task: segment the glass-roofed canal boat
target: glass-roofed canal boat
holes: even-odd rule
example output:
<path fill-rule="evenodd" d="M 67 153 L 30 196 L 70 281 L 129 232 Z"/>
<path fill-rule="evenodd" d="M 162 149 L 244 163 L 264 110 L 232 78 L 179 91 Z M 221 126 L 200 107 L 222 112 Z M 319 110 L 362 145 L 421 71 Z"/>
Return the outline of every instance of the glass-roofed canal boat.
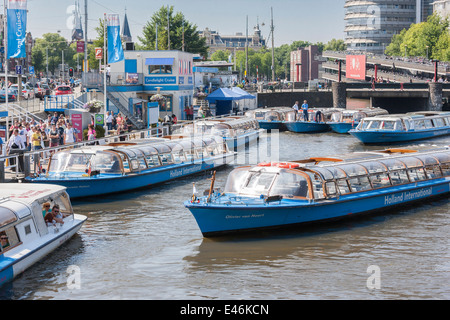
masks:
<path fill-rule="evenodd" d="M 338 109 L 332 108 L 309 108 L 308 111 L 308 122 L 303 117 L 303 113 L 301 110 L 297 112 L 298 111 L 293 110 L 285 114 L 285 119 L 284 124 L 289 132 L 302 133 L 317 133 L 326 132 L 331 130 L 330 126 L 326 123 L 331 120 L 331 115 Z"/>
<path fill-rule="evenodd" d="M 355 129 L 350 130 L 349 133 L 365 144 L 390 143 L 395 143 L 426 139 L 450 134 L 450 112 L 443 112 L 423 111 L 421 112 L 413 112 L 404 114 L 384 115 L 364 118 Z"/>
<path fill-rule="evenodd" d="M 332 113 L 330 121 L 327 122 L 333 132 L 340 133 L 348 133 L 352 129 L 356 128 L 361 120 L 364 118 L 382 115 L 387 115 L 388 111 L 384 109 L 380 108 L 365 108 L 363 109 L 345 109 L 339 110 L 339 109 Z"/>
<path fill-rule="evenodd" d="M 325 158 L 312 158 L 298 161 L 282 163 L 264 163 L 254 166 L 238 167 L 230 173 L 223 192 L 213 190 L 208 197 L 194 198 L 184 203 L 195 219 L 203 235 L 207 237 L 230 233 L 269 228 L 278 228 L 307 223 L 345 218 L 371 212 L 385 210 L 398 205 L 403 205 L 450 193 L 450 148 L 444 147 L 426 151 L 391 149 L 380 151 L 354 153 L 349 155 Z"/>
<path fill-rule="evenodd" d="M 292 108 L 284 107 L 277 107 L 273 108 L 260 108 L 252 110 L 247 111 L 245 114 L 246 117 L 249 117 L 257 120 L 261 128 L 267 130 L 277 130 L 282 131 L 287 130 L 286 126 L 284 125 L 285 115 L 287 112 L 292 111 Z"/>
<path fill-rule="evenodd" d="M 234 160 L 235 152 L 229 150 L 221 137 L 205 136 L 201 138 L 192 138 L 172 140 L 164 139 L 158 142 L 134 141 L 130 143 L 114 143 L 103 146 L 88 146 L 72 149 L 67 149 L 57 152 L 51 156 L 46 172 L 34 177 L 27 177 L 25 181 L 35 183 L 46 183 L 57 184 L 65 186 L 71 198 L 85 197 L 120 192 L 144 187 L 212 169 L 225 165 Z"/>
<path fill-rule="evenodd" d="M 86 220 L 86 216 L 74 214 L 70 200 L 65 187 L 47 184 L 4 183 L 0 185 L 0 235 L 1 239 L 0 254 L 0 286 L 10 281 L 70 239 L 81 227 Z M 57 218 L 53 221 L 53 215 L 48 215 L 48 210 L 52 210 Z"/>

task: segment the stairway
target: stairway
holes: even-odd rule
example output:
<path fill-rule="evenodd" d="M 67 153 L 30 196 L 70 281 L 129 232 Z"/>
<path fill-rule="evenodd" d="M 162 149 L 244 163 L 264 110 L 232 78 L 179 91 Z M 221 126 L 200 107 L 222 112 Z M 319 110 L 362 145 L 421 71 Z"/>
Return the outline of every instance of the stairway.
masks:
<path fill-rule="evenodd" d="M 118 108 L 123 115 L 128 117 L 128 118 L 137 129 L 140 130 L 145 128 L 144 123 L 129 112 L 128 106 L 124 106 L 124 105 L 120 100 L 128 101 L 127 100 L 129 99 L 121 94 L 122 93 L 114 92 L 114 93 L 107 91 L 106 97 Z"/>

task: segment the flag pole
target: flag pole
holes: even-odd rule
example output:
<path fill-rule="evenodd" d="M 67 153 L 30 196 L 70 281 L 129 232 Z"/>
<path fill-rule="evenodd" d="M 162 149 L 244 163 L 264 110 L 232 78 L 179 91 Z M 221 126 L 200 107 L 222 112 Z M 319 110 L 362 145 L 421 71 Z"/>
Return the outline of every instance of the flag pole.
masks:
<path fill-rule="evenodd" d="M 9 0 L 4 0 L 4 43 L 5 65 L 5 94 L 6 114 L 7 112 L 6 121 L 5 136 L 7 142 L 9 139 L 9 96 L 8 75 L 8 34 L 7 13 L 7 1 Z"/>
<path fill-rule="evenodd" d="M 106 112 L 107 106 L 107 87 L 106 83 L 107 79 L 107 57 L 106 38 L 107 37 L 106 30 L 106 26 L 107 22 L 106 13 L 104 15 L 104 64 L 104 118 L 103 122 L 105 131 L 105 137 L 108 133 L 108 128 L 106 122 L 106 118 L 107 110 Z"/>

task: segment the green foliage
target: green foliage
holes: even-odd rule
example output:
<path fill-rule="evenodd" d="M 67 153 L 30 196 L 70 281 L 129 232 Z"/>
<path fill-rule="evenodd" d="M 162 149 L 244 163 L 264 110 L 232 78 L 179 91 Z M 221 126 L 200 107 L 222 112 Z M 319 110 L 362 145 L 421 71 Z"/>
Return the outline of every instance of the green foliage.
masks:
<path fill-rule="evenodd" d="M 96 139 L 102 138 L 105 137 L 105 130 L 102 126 L 98 125 L 96 125 L 95 128 L 96 135 Z M 83 139 L 86 140 L 87 140 L 88 136 L 88 129 L 84 129 L 83 132 Z"/>
<path fill-rule="evenodd" d="M 194 25 L 187 20 L 181 12 L 174 13 L 174 7 L 163 6 L 156 12 L 153 15 L 143 28 L 143 37 L 137 36 L 141 44 L 137 49 L 144 50 L 156 50 L 156 29 L 158 33 L 158 42 L 157 44 L 158 50 L 169 50 L 168 31 L 168 17 L 170 22 L 170 50 L 183 50 L 183 36 L 184 38 L 184 51 L 193 53 L 197 53 L 205 57 L 207 56 L 207 48 L 205 38 L 199 36 L 196 25 Z"/>
<path fill-rule="evenodd" d="M 418 56 L 427 57 L 427 52 L 430 59 L 437 59 L 443 61 L 450 61 L 449 52 L 449 23 L 448 19 L 443 19 L 437 15 L 431 15 L 426 22 L 411 25 L 409 29 L 402 30 L 400 34 L 394 36 L 389 46 L 386 48 L 385 53 L 392 56 Z"/>
<path fill-rule="evenodd" d="M 54 72 L 62 62 L 62 52 L 64 49 L 64 62 L 70 66 L 73 66 L 77 63 L 73 59 L 75 51 L 77 50 L 70 46 L 66 39 L 57 33 L 46 33 L 41 38 L 37 38 L 34 45 L 32 49 L 32 63 L 35 68 L 35 72 L 45 72 L 47 63 L 47 51 L 48 53 L 48 64 L 49 72 Z"/>

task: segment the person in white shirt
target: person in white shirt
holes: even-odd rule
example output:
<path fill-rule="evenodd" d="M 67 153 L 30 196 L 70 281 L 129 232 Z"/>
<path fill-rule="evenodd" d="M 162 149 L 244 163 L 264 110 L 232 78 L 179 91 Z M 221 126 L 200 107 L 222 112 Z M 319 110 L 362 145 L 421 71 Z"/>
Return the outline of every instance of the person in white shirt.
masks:
<path fill-rule="evenodd" d="M 75 143 L 76 141 L 75 132 L 74 128 L 73 128 L 71 123 L 69 123 L 67 127 L 64 131 L 64 144 L 66 144 Z"/>
<path fill-rule="evenodd" d="M 22 172 L 24 168 L 23 153 L 24 149 L 25 151 L 25 146 L 23 142 L 21 137 L 19 135 L 19 129 L 14 129 L 13 134 L 9 139 L 6 146 L 6 150 L 7 154 L 20 154 L 18 158 L 19 160 L 18 167 L 16 167 L 16 172 Z M 11 157 L 10 161 L 10 165 L 15 165 L 15 159 Z"/>
<path fill-rule="evenodd" d="M 113 117 L 110 111 L 107 112 L 106 122 L 108 130 L 112 130 L 113 118 Z"/>

